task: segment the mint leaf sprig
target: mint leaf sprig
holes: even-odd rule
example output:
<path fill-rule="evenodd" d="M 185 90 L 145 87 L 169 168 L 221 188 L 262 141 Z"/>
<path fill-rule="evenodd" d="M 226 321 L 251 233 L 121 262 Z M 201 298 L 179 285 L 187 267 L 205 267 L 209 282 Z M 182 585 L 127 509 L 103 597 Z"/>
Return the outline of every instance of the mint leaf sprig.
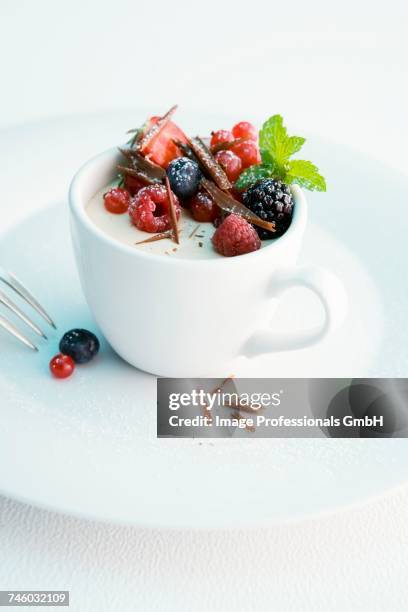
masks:
<path fill-rule="evenodd" d="M 287 131 L 283 123 L 282 115 L 273 115 L 263 125 L 259 135 L 259 144 L 262 162 L 248 168 L 241 173 L 235 185 L 238 190 L 242 191 L 247 189 L 257 181 L 267 178 L 273 178 L 291 184 L 295 183 L 309 190 L 326 191 L 326 182 L 316 166 L 309 161 L 294 159 L 290 159 L 292 155 L 299 152 L 305 142 L 305 138 L 298 136 L 288 136 Z"/>

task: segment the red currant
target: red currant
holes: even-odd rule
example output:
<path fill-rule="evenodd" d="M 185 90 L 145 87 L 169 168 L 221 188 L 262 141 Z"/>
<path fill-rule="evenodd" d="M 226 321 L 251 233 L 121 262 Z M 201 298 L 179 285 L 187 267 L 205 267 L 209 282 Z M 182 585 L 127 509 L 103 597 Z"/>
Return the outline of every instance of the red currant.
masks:
<path fill-rule="evenodd" d="M 130 196 L 129 192 L 125 189 L 121 188 L 111 188 L 108 192 L 104 194 L 104 201 L 105 207 L 110 213 L 117 214 L 122 214 L 127 212 L 130 202 Z"/>
<path fill-rule="evenodd" d="M 137 194 L 139 190 L 146 186 L 146 184 L 144 183 L 136 177 L 128 175 L 126 175 L 124 181 L 125 187 L 128 192 L 129 192 L 131 196 L 133 196 Z"/>
<path fill-rule="evenodd" d="M 211 148 L 219 144 L 226 142 L 231 142 L 235 139 L 234 138 L 231 131 L 227 130 L 219 130 L 212 133 L 210 144 Z"/>
<path fill-rule="evenodd" d="M 245 121 L 241 121 L 235 125 L 232 129 L 232 133 L 235 139 L 242 138 L 247 138 L 256 141 L 258 136 L 256 128 L 250 123 Z"/>
<path fill-rule="evenodd" d="M 190 201 L 190 209 L 193 217 L 196 221 L 203 222 L 210 222 L 214 220 L 219 217 L 220 213 L 220 209 L 215 203 L 211 196 L 207 192 L 203 191 L 199 191 Z"/>
<path fill-rule="evenodd" d="M 222 150 L 216 153 L 215 158 L 221 166 L 222 166 L 230 181 L 235 182 L 239 176 L 242 170 L 242 163 L 240 158 L 233 152 L 229 150 Z"/>
<path fill-rule="evenodd" d="M 73 374 L 75 367 L 75 363 L 71 357 L 60 353 L 53 357 L 50 362 L 49 366 L 52 374 L 55 378 L 62 379 L 67 378 Z"/>
<path fill-rule="evenodd" d="M 255 164 L 260 164 L 261 160 L 259 149 L 256 143 L 252 141 L 244 141 L 233 146 L 232 150 L 241 160 L 243 169 Z"/>

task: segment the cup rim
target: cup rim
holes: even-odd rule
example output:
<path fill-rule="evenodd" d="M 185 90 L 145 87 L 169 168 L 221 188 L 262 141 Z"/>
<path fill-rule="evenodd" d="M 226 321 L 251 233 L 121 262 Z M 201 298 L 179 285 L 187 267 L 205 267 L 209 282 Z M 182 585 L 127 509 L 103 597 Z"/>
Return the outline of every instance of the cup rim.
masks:
<path fill-rule="evenodd" d="M 202 265 L 207 264 L 212 265 L 216 263 L 224 265 L 238 265 L 244 261 L 249 262 L 249 257 L 253 261 L 257 258 L 272 256 L 276 251 L 294 238 L 295 234 L 301 233 L 306 223 L 307 217 L 307 201 L 303 190 L 297 185 L 290 186 L 295 202 L 294 212 L 291 224 L 286 233 L 266 246 L 243 256 L 195 259 L 165 257 L 161 254 L 146 252 L 123 243 L 107 234 L 94 223 L 86 212 L 85 207 L 87 203 L 83 201 L 81 193 L 82 186 L 89 178 L 89 174 L 99 165 L 105 164 L 108 159 L 112 159 L 112 169 L 119 152 L 117 146 L 106 150 L 92 157 L 81 166 L 75 174 L 70 184 L 68 197 L 71 214 L 89 231 L 100 240 L 115 249 L 134 257 L 150 260 L 159 261 L 166 265 Z M 92 193 L 97 193 L 104 185 L 97 185 Z"/>

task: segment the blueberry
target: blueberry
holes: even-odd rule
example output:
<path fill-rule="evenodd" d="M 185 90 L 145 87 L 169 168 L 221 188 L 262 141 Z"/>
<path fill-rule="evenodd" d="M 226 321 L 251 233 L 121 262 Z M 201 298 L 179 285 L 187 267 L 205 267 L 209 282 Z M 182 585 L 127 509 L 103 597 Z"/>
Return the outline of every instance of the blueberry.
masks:
<path fill-rule="evenodd" d="M 181 157 L 173 160 L 169 165 L 167 169 L 167 172 L 171 188 L 175 195 L 181 199 L 188 199 L 192 197 L 197 193 L 202 175 L 197 162 L 186 157 Z"/>
<path fill-rule="evenodd" d="M 70 356 L 77 364 L 81 364 L 89 362 L 99 352 L 100 344 L 98 339 L 92 332 L 82 329 L 74 329 L 65 333 L 60 342 L 59 348 L 62 354 Z"/>

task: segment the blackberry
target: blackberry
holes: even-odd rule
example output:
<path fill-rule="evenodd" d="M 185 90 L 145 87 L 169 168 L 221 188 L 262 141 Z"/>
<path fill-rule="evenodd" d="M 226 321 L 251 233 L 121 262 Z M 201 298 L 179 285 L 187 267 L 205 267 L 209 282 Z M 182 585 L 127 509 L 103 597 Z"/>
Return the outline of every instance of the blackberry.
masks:
<path fill-rule="evenodd" d="M 66 332 L 60 342 L 59 348 L 62 354 L 71 357 L 75 363 L 80 364 L 86 363 L 95 357 L 99 350 L 100 346 L 98 338 L 90 331 L 82 329 L 74 329 Z"/>
<path fill-rule="evenodd" d="M 288 186 L 280 181 L 272 179 L 265 179 L 258 182 L 247 190 L 243 195 L 243 204 L 262 219 L 269 222 L 275 222 L 275 232 L 271 232 L 265 229 L 255 226 L 255 228 L 261 240 L 277 238 L 283 235 L 290 226 L 292 218 L 294 206 L 294 199 Z"/>
<path fill-rule="evenodd" d="M 176 194 L 177 197 L 183 200 L 189 199 L 197 194 L 202 174 L 197 162 L 186 157 L 181 157 L 173 160 L 169 165 L 167 169 L 167 173 L 172 191 Z"/>

